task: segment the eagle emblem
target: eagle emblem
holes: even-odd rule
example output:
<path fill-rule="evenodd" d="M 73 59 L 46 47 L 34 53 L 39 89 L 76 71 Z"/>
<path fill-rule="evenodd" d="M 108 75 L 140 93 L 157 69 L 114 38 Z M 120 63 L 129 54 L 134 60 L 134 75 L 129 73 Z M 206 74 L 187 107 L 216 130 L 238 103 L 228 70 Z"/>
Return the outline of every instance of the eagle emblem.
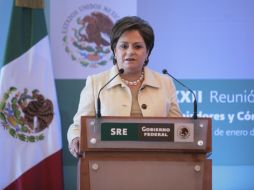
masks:
<path fill-rule="evenodd" d="M 4 129 L 8 131 L 10 135 L 23 141 L 30 142 L 35 142 L 44 139 L 44 134 L 42 133 L 44 129 L 48 128 L 53 119 L 54 114 L 53 111 L 53 104 L 51 100 L 45 98 L 39 91 L 40 90 L 34 89 L 29 95 L 29 91 L 26 87 L 22 92 L 18 92 L 16 87 L 10 87 L 8 91 L 4 93 L 4 95 L 0 103 L 0 120 L 1 124 L 4 128 Z"/>
<path fill-rule="evenodd" d="M 78 22 L 82 26 L 79 31 L 79 34 L 81 38 L 80 41 L 85 41 L 88 43 L 94 43 L 96 49 L 102 49 L 104 45 L 105 46 L 109 46 L 110 45 L 109 38 L 110 33 L 112 26 L 113 28 L 113 23 L 109 17 L 102 13 L 98 12 L 92 12 L 91 14 L 86 16 Z"/>
<path fill-rule="evenodd" d="M 186 127 L 183 126 L 179 128 L 177 132 L 178 136 L 182 138 L 183 139 L 187 139 L 190 135 L 190 130 Z"/>
<path fill-rule="evenodd" d="M 107 62 L 113 60 L 112 54 L 110 48 L 110 32 L 113 26 L 113 22 L 110 17 L 103 13 L 98 11 L 94 11 L 82 17 L 78 17 L 76 20 L 75 26 L 71 26 L 72 30 L 69 30 L 69 33 L 64 35 L 63 40 L 65 47 L 65 51 L 70 55 L 72 60 L 80 62 L 83 66 L 88 67 L 92 67 L 96 68 L 100 65 L 106 65 Z"/>

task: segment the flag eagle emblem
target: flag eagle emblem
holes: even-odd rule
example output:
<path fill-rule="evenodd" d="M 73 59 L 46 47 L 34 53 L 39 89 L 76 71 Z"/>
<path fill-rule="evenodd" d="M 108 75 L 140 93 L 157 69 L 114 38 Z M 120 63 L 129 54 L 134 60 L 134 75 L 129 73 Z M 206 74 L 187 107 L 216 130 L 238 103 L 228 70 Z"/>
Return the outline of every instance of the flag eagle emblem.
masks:
<path fill-rule="evenodd" d="M 44 129 L 48 128 L 52 120 L 54 115 L 53 110 L 53 104 L 51 100 L 47 99 L 40 93 L 38 89 L 34 89 L 30 95 L 29 90 L 26 88 L 21 92 L 18 91 L 16 87 L 10 87 L 8 91 L 4 93 L 4 95 L 0 103 L 0 121 L 5 130 L 13 137 L 21 140 L 27 142 L 35 142 L 44 139 L 44 134 L 42 133 Z"/>

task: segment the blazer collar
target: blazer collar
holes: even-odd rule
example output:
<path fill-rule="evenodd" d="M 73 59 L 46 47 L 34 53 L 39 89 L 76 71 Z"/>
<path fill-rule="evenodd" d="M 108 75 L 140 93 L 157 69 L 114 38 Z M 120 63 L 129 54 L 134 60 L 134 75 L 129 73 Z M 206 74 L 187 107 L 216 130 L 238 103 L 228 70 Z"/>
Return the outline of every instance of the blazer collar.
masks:
<path fill-rule="evenodd" d="M 144 78 L 144 80 L 141 88 L 145 87 L 146 86 L 154 87 L 155 88 L 159 88 L 160 86 L 160 84 L 158 80 L 155 76 L 154 72 L 150 69 L 146 67 L 144 67 L 145 80 Z"/>
<path fill-rule="evenodd" d="M 119 75 L 114 79 L 107 85 L 107 89 L 111 88 L 118 85 L 123 84 L 123 83 L 120 76 Z M 108 81 L 104 81 L 107 82 L 119 73 L 118 68 L 115 64 L 110 70 L 109 72 L 110 72 L 109 76 Z"/>

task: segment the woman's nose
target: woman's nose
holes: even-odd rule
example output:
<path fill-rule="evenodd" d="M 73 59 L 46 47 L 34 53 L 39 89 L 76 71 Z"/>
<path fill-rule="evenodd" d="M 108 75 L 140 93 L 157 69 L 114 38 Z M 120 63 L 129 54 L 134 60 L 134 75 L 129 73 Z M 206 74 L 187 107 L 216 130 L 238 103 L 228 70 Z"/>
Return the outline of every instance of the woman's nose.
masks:
<path fill-rule="evenodd" d="M 127 53 L 130 54 L 134 54 L 135 52 L 134 48 L 130 47 L 127 49 Z"/>

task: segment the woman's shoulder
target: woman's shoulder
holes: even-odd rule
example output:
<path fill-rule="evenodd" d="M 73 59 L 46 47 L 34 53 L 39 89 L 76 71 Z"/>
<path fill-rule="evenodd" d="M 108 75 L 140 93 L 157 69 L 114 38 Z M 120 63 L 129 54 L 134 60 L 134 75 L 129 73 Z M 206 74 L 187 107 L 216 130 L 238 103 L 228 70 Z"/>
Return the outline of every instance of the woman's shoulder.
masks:
<path fill-rule="evenodd" d="M 150 77 L 154 78 L 156 80 L 163 81 L 167 80 L 165 81 L 169 81 L 172 79 L 167 76 L 167 75 L 160 73 L 159 72 L 154 70 L 147 67 L 145 69 L 146 74 Z"/>
<path fill-rule="evenodd" d="M 87 83 L 91 84 L 95 89 L 99 89 L 109 81 L 112 77 L 116 75 L 118 71 L 116 67 L 114 65 L 112 68 L 101 72 L 96 74 L 90 75 L 87 77 Z"/>
<path fill-rule="evenodd" d="M 146 80 L 146 84 L 148 84 L 148 85 L 160 88 L 171 88 L 173 87 L 174 89 L 174 83 L 171 77 L 167 76 L 168 75 L 163 74 L 151 69 L 147 68 L 145 70 L 146 73 L 145 74 L 146 78 L 147 76 Z"/>

